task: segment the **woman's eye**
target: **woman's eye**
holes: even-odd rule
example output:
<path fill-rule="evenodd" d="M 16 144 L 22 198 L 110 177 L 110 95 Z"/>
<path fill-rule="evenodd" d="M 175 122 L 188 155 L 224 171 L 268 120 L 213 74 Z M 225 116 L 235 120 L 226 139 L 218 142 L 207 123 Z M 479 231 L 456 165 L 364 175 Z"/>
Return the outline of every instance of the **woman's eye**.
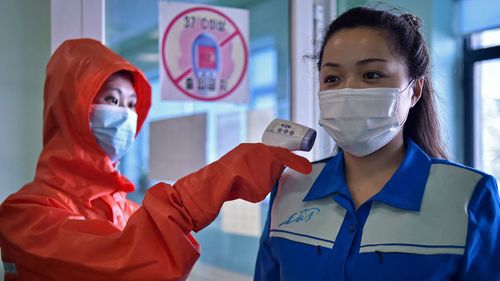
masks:
<path fill-rule="evenodd" d="M 365 79 L 370 80 L 377 79 L 383 77 L 383 75 L 379 73 L 375 72 L 369 72 L 363 75 L 364 80 Z"/>
<path fill-rule="evenodd" d="M 105 102 L 106 101 L 113 104 L 118 105 L 118 99 L 112 96 L 109 96 L 105 98 Z"/>
<path fill-rule="evenodd" d="M 326 83 L 336 83 L 341 79 L 337 76 L 328 76 L 324 78 L 323 82 Z"/>
<path fill-rule="evenodd" d="M 136 105 L 136 103 L 129 103 L 128 106 L 129 109 L 135 109 Z"/>

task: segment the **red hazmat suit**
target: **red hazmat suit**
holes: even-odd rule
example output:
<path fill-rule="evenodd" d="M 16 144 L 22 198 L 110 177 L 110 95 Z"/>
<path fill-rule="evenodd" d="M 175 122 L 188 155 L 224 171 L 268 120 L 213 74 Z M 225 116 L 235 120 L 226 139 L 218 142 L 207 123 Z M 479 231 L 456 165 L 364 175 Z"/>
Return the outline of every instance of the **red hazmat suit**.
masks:
<path fill-rule="evenodd" d="M 134 185 L 118 172 L 111 161 L 99 147 L 89 127 L 89 111 L 94 97 L 107 78 L 114 72 L 125 70 L 132 72 L 137 97 L 138 131 L 144 122 L 151 103 L 151 89 L 144 75 L 136 68 L 97 41 L 86 39 L 68 40 L 58 48 L 47 65 L 44 98 L 43 148 L 38 163 L 34 180 L 6 199 L 0 207 L 0 245 L 6 270 L 5 280 L 93 280 L 185 280 L 199 255 L 199 245 L 189 232 L 203 229 L 216 217 L 224 201 L 240 198 L 253 202 L 261 201 L 270 191 L 286 165 L 304 173 L 310 172 L 310 162 L 283 149 L 260 144 L 243 144 L 208 166 L 181 179 L 172 186 L 162 182 L 148 189 L 141 207 L 126 199 L 125 195 L 134 189 Z"/>

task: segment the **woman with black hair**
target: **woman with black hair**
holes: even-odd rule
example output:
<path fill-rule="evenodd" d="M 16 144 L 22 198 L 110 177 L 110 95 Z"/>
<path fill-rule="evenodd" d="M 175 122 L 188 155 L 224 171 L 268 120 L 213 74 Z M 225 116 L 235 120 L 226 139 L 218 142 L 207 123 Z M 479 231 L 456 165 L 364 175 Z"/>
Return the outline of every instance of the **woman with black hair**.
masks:
<path fill-rule="evenodd" d="M 335 156 L 313 164 L 313 172 L 309 175 L 301 175 L 292 171 L 283 174 L 271 195 L 271 206 L 262 238 L 255 271 L 255 280 L 337 280 L 420 280 L 500 280 L 500 204 L 496 182 L 491 175 L 447 161 L 440 135 L 430 74 L 430 58 L 426 44 L 420 32 L 421 20 L 410 14 L 397 15 L 390 12 L 366 8 L 355 8 L 346 12 L 331 23 L 325 35 L 319 54 L 320 90 L 319 95 L 320 123 L 342 151 Z"/>

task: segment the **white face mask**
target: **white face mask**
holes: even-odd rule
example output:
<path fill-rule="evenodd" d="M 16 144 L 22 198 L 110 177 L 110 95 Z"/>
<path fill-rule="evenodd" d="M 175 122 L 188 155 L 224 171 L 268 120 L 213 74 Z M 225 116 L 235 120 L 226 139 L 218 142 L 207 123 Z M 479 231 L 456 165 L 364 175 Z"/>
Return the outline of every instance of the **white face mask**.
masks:
<path fill-rule="evenodd" d="M 119 160 L 128 150 L 131 146 L 135 138 L 137 123 L 137 113 L 134 111 L 128 108 L 113 105 L 99 104 L 95 104 L 91 106 L 90 117 L 90 127 L 99 145 L 106 153 L 113 162 Z"/>
<path fill-rule="evenodd" d="M 359 157 L 368 155 L 378 150 L 387 144 L 398 134 L 405 122 L 411 105 L 411 97 L 406 97 L 407 93 L 401 93 L 408 89 L 411 84 L 402 91 L 397 88 L 369 88 L 355 89 L 347 88 L 336 90 L 328 90 L 319 92 L 320 119 L 319 123 L 335 141 L 340 148 L 349 153 Z"/>

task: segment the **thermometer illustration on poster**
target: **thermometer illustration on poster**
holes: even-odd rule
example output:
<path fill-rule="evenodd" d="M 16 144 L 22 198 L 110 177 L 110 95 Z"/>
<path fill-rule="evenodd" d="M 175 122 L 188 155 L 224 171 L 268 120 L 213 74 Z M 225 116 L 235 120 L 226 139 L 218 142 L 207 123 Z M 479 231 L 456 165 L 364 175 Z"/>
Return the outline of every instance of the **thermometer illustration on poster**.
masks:
<path fill-rule="evenodd" d="M 210 92 L 216 92 L 220 83 L 221 87 L 224 83 L 219 82 L 220 63 L 220 48 L 217 42 L 213 38 L 213 37 L 206 33 L 202 33 L 197 36 L 193 43 L 192 47 L 193 71 L 198 91 L 202 96 L 210 97 Z M 188 83 L 185 88 L 192 89 L 194 85 L 192 82 L 190 87 L 188 79 Z"/>

